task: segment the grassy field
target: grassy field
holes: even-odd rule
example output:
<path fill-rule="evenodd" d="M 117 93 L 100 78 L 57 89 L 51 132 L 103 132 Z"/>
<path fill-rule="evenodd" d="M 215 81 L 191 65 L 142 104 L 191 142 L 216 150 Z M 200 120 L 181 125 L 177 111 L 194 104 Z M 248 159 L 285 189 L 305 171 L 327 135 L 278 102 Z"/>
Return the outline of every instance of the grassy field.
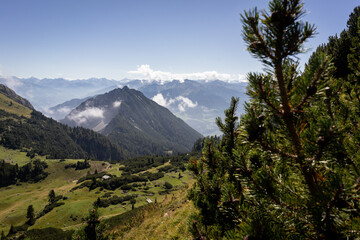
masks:
<path fill-rule="evenodd" d="M 68 199 L 58 201 L 65 203 L 62 206 L 55 208 L 50 212 L 39 218 L 36 222 L 30 229 L 40 229 L 50 227 L 60 228 L 64 230 L 77 229 L 83 226 L 84 219 L 88 214 L 88 210 L 92 208 L 95 200 L 110 191 L 113 195 L 122 196 L 125 194 L 137 194 L 135 208 L 147 204 L 146 200 L 150 199 L 155 202 L 166 204 L 170 204 L 169 200 L 174 198 L 179 200 L 182 204 L 172 208 L 181 210 L 178 217 L 171 213 L 176 218 L 169 218 L 169 224 L 164 224 L 158 231 L 163 231 L 172 222 L 174 229 L 170 235 L 176 235 L 176 229 L 181 226 L 180 230 L 185 227 L 185 223 L 180 221 L 180 216 L 189 214 L 191 207 L 184 199 L 185 194 L 184 189 L 193 181 L 187 172 L 181 172 L 181 179 L 178 172 L 174 172 L 166 173 L 164 177 L 135 188 L 126 193 L 119 189 L 112 191 L 97 188 L 90 191 L 86 188 L 78 189 L 74 191 L 69 191 L 77 185 L 77 180 L 82 177 L 87 175 L 89 170 L 91 173 L 104 171 L 109 174 L 120 176 L 122 172 L 118 169 L 122 164 L 112 164 L 96 161 L 91 161 L 91 169 L 77 170 L 73 168 L 65 169 L 65 165 L 71 163 L 75 163 L 79 160 L 74 160 L 68 159 L 64 161 L 46 159 L 43 157 L 36 157 L 47 163 L 49 167 L 45 170 L 50 173 L 46 179 L 37 183 L 22 183 L 2 188 L 0 188 L 0 231 L 7 233 L 11 225 L 18 226 L 23 224 L 26 220 L 26 210 L 29 205 L 33 205 L 36 213 L 40 212 L 48 203 L 48 192 L 53 189 L 57 195 L 63 195 Z M 4 159 L 13 164 L 17 163 L 23 165 L 30 161 L 30 158 L 26 157 L 26 153 L 14 150 L 11 150 L 0 147 L 0 159 Z M 124 203 L 116 205 L 111 205 L 105 208 L 99 208 L 100 219 L 108 219 L 112 217 L 131 210 L 131 205 L 128 201 Z M 165 180 L 173 185 L 173 191 L 168 195 L 162 195 L 159 192 L 164 190 L 164 186 Z M 152 228 L 150 219 L 149 222 L 144 221 L 144 235 L 147 229 Z M 157 172 L 158 168 L 170 163 L 166 163 L 156 168 L 148 169 L 152 172 Z M 165 213 L 154 213 L 156 218 Z M 129 239 L 133 239 L 131 231 L 129 233 Z M 179 196 L 177 191 L 184 191 Z M 162 226 L 159 222 L 157 226 Z"/>
<path fill-rule="evenodd" d="M 32 111 L 28 108 L 10 99 L 2 94 L 0 94 L 0 109 L 4 110 L 10 113 L 15 114 L 19 116 L 24 116 L 28 118 L 30 118 L 31 115 L 30 115 Z"/>
<path fill-rule="evenodd" d="M 20 166 L 22 166 L 29 162 L 30 160 L 30 158 L 25 155 L 28 153 L 24 152 L 20 152 L 19 150 L 10 150 L 1 146 L 0 147 L 0 159 L 12 164 L 16 164 L 16 163 Z M 40 159 L 44 159 L 43 157 L 39 157 Z"/>
<path fill-rule="evenodd" d="M 187 188 L 183 188 L 169 195 L 168 195 L 162 200 L 156 203 L 147 205 L 121 215 L 105 220 L 104 222 L 109 225 L 108 233 L 111 233 L 112 239 L 124 239 L 143 240 L 172 239 L 194 239 L 189 231 L 189 224 L 191 224 L 189 217 L 192 213 L 196 211 L 192 203 L 186 199 L 187 192 Z"/>

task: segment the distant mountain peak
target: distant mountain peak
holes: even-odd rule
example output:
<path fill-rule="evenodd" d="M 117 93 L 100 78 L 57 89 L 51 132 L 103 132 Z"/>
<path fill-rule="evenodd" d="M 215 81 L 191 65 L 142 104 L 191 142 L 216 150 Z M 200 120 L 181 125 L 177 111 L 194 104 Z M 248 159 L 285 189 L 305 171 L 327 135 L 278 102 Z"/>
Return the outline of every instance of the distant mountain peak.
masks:
<path fill-rule="evenodd" d="M 144 96 L 141 92 L 125 86 L 122 89 L 118 88 L 106 93 L 87 100 L 69 113 L 61 122 L 73 126 L 81 126 L 101 133 L 107 136 L 114 142 L 123 148 L 130 152 L 134 152 L 138 155 L 145 154 L 162 154 L 167 151 L 180 152 L 185 152 L 190 151 L 193 144 L 202 135 L 190 127 L 183 121 L 175 116 L 170 111 Z"/>

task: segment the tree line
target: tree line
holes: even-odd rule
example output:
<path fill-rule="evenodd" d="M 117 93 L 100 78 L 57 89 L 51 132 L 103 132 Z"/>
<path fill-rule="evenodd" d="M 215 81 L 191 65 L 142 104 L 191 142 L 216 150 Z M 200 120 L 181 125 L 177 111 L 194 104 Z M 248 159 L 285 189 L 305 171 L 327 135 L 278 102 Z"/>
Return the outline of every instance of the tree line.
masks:
<path fill-rule="evenodd" d="M 7 185 L 16 184 L 18 181 L 23 182 L 37 182 L 46 178 L 48 174 L 45 170 L 48 166 L 46 163 L 36 159 L 20 167 L 17 164 L 15 165 L 8 163 L 3 160 L 0 160 L 0 187 L 9 186 Z"/>
<path fill-rule="evenodd" d="M 129 153 L 118 146 L 109 141 L 106 137 L 91 130 L 79 127 L 72 128 L 59 123 L 52 119 L 46 117 L 38 111 L 32 111 L 30 119 L 12 114 L 0 109 L 0 115 L 3 116 L 0 120 L 0 144 L 7 148 L 25 150 L 30 151 L 32 155 L 37 154 L 42 156 L 46 156 L 51 159 L 71 158 L 74 159 L 91 159 L 111 161 L 119 161 L 130 157 Z"/>

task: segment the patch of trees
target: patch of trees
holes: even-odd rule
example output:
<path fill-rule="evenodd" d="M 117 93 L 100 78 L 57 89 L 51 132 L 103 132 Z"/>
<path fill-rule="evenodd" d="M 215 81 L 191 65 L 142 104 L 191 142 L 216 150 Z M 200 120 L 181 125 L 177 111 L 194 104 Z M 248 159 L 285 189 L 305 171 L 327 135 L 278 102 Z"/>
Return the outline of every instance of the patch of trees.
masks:
<path fill-rule="evenodd" d="M 78 180 L 78 183 L 85 182 L 83 181 L 94 179 L 92 178 L 98 179 L 96 178 L 101 178 L 105 175 L 107 175 L 111 177 L 113 177 L 113 175 L 109 174 L 108 174 L 105 172 L 100 172 L 102 173 L 87 174 L 86 176 L 82 177 Z"/>
<path fill-rule="evenodd" d="M 0 187 L 8 186 L 9 185 L 14 184 L 18 181 L 25 182 L 37 182 L 44 179 L 48 176 L 48 172 L 43 171 L 48 167 L 46 163 L 37 159 L 32 161 L 21 167 L 18 167 L 18 165 L 13 165 L 4 161 L 5 160 L 0 160 Z"/>
<path fill-rule="evenodd" d="M 77 230 L 74 234 L 73 233 L 72 239 L 86 240 L 108 240 L 109 238 L 109 234 L 105 234 L 105 230 L 106 226 L 105 224 L 100 222 L 99 215 L 97 209 L 98 208 L 94 208 L 89 211 L 89 215 L 86 218 L 86 226 L 82 229 Z"/>
<path fill-rule="evenodd" d="M 97 207 L 105 208 L 111 205 L 115 205 L 125 203 L 123 202 L 129 201 L 136 198 L 138 196 L 136 195 L 135 195 L 115 196 L 117 195 L 106 198 L 99 198 L 94 202 L 94 206 Z"/>
<path fill-rule="evenodd" d="M 192 151 L 193 152 L 197 153 L 201 153 L 203 148 L 204 148 L 205 144 L 205 142 L 206 138 L 199 138 L 200 139 L 196 140 L 193 146 Z M 221 138 L 220 137 L 215 135 L 215 136 L 206 137 L 209 138 L 210 138 L 213 143 L 216 144 L 220 143 Z"/>
<path fill-rule="evenodd" d="M 11 225 L 10 229 L 6 237 L 3 231 L 1 235 L 1 240 L 10 239 L 33 239 L 46 240 L 51 239 L 58 240 L 62 239 L 71 240 L 74 230 L 64 231 L 60 229 L 54 228 L 34 229 L 28 230 L 28 228 L 34 224 L 36 220 L 35 217 L 35 212 L 33 206 L 29 205 L 27 209 L 27 213 L 26 216 L 27 220 L 24 224 L 17 226 Z"/>
<path fill-rule="evenodd" d="M 56 195 L 53 189 L 49 192 L 48 199 L 48 203 L 44 208 L 42 211 L 40 211 L 36 217 L 37 218 L 39 218 L 43 216 L 48 213 L 55 208 L 65 204 L 66 203 L 61 202 L 59 203 L 58 201 L 64 198 L 63 197 L 62 195 Z"/>
<path fill-rule="evenodd" d="M 171 167 L 165 167 L 159 168 L 159 171 L 168 172 L 181 170 L 183 171 L 186 169 L 184 164 L 185 164 L 189 161 L 190 157 L 196 155 L 196 152 L 185 154 L 181 154 L 169 156 L 145 156 L 129 159 L 124 161 L 123 164 L 126 166 L 119 169 L 123 171 L 123 172 L 132 174 L 137 173 L 148 170 L 152 168 L 157 167 L 169 162 Z"/>
<path fill-rule="evenodd" d="M 90 190 L 94 189 L 98 187 L 103 188 L 109 190 L 114 190 L 123 186 L 125 186 L 130 183 L 138 182 L 142 182 L 153 181 L 161 178 L 164 177 L 164 173 L 160 172 L 154 173 L 149 172 L 145 172 L 145 173 L 138 175 L 123 175 L 119 177 L 114 176 L 109 179 L 104 179 L 98 180 L 97 178 L 93 177 L 92 176 L 91 181 L 87 181 L 73 188 L 72 190 L 74 190 L 86 187 Z"/>
<path fill-rule="evenodd" d="M 238 99 L 232 98 L 230 106 L 225 112 L 225 120 L 217 118 L 217 124 L 223 135 L 219 144 L 209 139 L 205 141 L 202 158 L 190 160 L 189 168 L 196 178 L 196 182 L 188 195 L 200 212 L 194 215 L 192 230 L 196 239 L 357 239 L 360 234 L 360 169 L 360 154 L 359 150 L 360 138 L 360 83 L 360 7 L 355 8 L 348 22 L 348 27 L 339 38 L 330 38 L 330 44 L 320 47 L 310 58 L 303 72 L 299 71 L 296 55 L 304 50 L 303 43 L 314 34 L 315 26 L 300 21 L 304 13 L 302 2 L 295 0 L 272 0 L 269 4 L 269 12 L 259 12 L 255 9 L 242 14 L 244 40 L 250 53 L 261 61 L 266 68 L 264 73 L 248 73 L 248 94 L 251 100 L 245 104 L 246 113 L 238 120 L 236 113 Z"/>
<path fill-rule="evenodd" d="M 124 160 L 130 156 L 128 152 L 122 149 L 109 141 L 106 137 L 91 130 L 79 127 L 71 128 L 65 125 L 59 123 L 52 119 L 48 118 L 36 111 L 32 111 L 30 119 L 12 114 L 0 109 L 0 115 L 4 117 L 0 119 L 0 144 L 11 149 L 31 149 L 31 153 L 41 155 L 53 159 L 69 158 L 78 159 L 92 159 L 114 161 Z"/>
<path fill-rule="evenodd" d="M 89 160 L 86 160 L 82 161 L 77 161 L 77 163 L 67 164 L 65 165 L 65 169 L 71 168 L 75 168 L 75 170 L 81 170 L 86 169 L 91 167 L 88 161 Z"/>

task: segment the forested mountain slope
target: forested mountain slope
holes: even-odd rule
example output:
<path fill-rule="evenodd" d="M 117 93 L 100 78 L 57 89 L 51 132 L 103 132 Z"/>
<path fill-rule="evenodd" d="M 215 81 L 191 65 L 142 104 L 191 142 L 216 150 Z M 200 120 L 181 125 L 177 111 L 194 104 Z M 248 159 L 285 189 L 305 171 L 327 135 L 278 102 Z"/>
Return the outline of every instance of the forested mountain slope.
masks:
<path fill-rule="evenodd" d="M 101 160 L 109 160 L 118 161 L 126 158 L 130 155 L 128 153 L 109 141 L 106 137 L 87 129 L 78 127 L 74 128 L 66 126 L 46 117 L 36 110 L 31 110 L 25 106 L 17 104 L 18 101 L 28 106 L 27 101 L 14 93 L 11 89 L 3 86 L 6 92 L 12 92 L 12 99 L 18 99 L 16 103 L 12 103 L 10 99 L 1 93 L 0 94 L 0 129 L 0 144 L 8 148 L 15 149 L 21 149 L 33 152 L 42 155 L 46 155 L 50 158 L 89 158 Z"/>

